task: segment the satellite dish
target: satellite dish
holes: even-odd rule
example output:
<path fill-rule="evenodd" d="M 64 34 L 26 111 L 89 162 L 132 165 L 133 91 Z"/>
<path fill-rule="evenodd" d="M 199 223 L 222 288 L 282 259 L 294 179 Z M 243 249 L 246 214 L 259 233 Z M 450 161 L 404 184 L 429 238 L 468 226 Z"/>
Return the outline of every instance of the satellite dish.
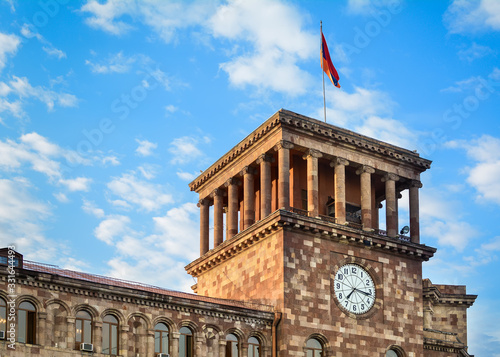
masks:
<path fill-rule="evenodd" d="M 400 234 L 402 235 L 406 235 L 410 230 L 409 226 L 405 226 L 401 229 Z"/>

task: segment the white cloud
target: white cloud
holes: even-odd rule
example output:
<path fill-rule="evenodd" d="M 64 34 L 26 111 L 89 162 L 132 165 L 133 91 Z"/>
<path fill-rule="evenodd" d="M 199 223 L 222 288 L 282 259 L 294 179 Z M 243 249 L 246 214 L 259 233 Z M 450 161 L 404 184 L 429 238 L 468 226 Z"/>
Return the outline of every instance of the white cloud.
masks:
<path fill-rule="evenodd" d="M 64 203 L 68 203 L 70 201 L 68 197 L 64 193 L 60 192 L 56 193 L 53 194 L 53 195 L 59 202 Z"/>
<path fill-rule="evenodd" d="M 500 181 L 496 179 L 500 173 L 500 138 L 493 137 L 489 135 L 484 135 L 479 138 L 468 141 L 453 141 L 446 143 L 446 147 L 465 150 L 468 157 L 474 161 L 474 166 L 466 168 L 467 178 L 467 183 L 473 187 L 477 192 L 477 201 L 489 201 L 500 205 Z"/>
<path fill-rule="evenodd" d="M 91 0 L 81 7 L 81 11 L 91 13 L 92 16 L 85 19 L 85 22 L 91 27 L 105 31 L 115 35 L 119 35 L 123 34 L 131 29 L 131 26 L 121 21 L 115 21 L 115 19 L 123 15 L 134 11 L 136 8 L 135 2 L 131 0 L 110 0 L 105 3 L 100 3 L 94 0 Z"/>
<path fill-rule="evenodd" d="M 196 146 L 200 143 L 197 138 L 192 137 L 184 136 L 186 137 L 175 138 L 170 144 L 169 151 L 174 155 L 170 162 L 173 164 L 183 164 L 193 160 L 203 155 L 202 151 Z"/>
<path fill-rule="evenodd" d="M 341 91 L 336 88 L 331 88 L 326 91 L 327 109 L 327 121 L 331 123 L 392 144 L 407 148 L 416 146 L 420 133 L 410 129 L 401 122 L 392 117 L 393 110 L 397 105 L 388 94 L 380 90 L 364 88 L 355 86 L 353 92 L 349 93 L 346 89 Z M 316 109 L 316 116 L 320 118 L 324 116 L 323 107 Z"/>
<path fill-rule="evenodd" d="M 78 99 L 73 95 L 68 93 L 56 92 L 50 89 L 40 86 L 33 87 L 26 77 L 21 77 L 13 76 L 11 80 L 8 83 L 0 82 L 0 86 L 2 89 L 0 93 L 4 93 L 7 95 L 17 95 L 21 101 L 33 98 L 38 100 L 46 105 L 49 111 L 53 110 L 55 105 L 63 107 L 76 107 L 78 103 Z M 9 111 L 14 115 L 19 116 L 23 113 L 21 108 L 11 109 L 6 103 L 4 109 Z M 0 114 L 2 111 L 2 106 L 0 101 Z M 10 106 L 15 105 L 14 103 L 9 103 Z M 7 103 L 6 99 L 2 100 Z"/>
<path fill-rule="evenodd" d="M 82 208 L 86 213 L 94 216 L 98 218 L 103 218 L 105 215 L 104 210 L 100 208 L 99 208 L 92 202 L 88 201 L 84 199 L 83 202 Z"/>
<path fill-rule="evenodd" d="M 221 68 L 227 73 L 231 84 L 240 87 L 251 85 L 261 89 L 267 88 L 292 95 L 302 94 L 307 91 L 312 80 L 310 75 L 298 66 L 299 61 L 312 58 L 317 53 L 316 36 L 312 33 L 303 29 L 304 18 L 301 12 L 293 6 L 276 1 L 247 1 L 235 0 L 219 7 L 209 22 L 209 27 L 216 38 L 221 38 L 233 41 L 244 41 L 250 45 L 251 51 L 240 52 L 239 56 L 225 63 L 221 64 Z"/>
<path fill-rule="evenodd" d="M 153 154 L 153 150 L 157 148 L 158 144 L 156 143 L 151 142 L 147 140 L 142 140 L 136 139 L 136 141 L 139 145 L 137 149 L 136 148 L 136 153 L 140 155 L 141 156 L 149 156 Z"/>
<path fill-rule="evenodd" d="M 8 54 L 10 56 L 15 54 L 20 44 L 20 40 L 18 36 L 12 34 L 8 34 L 0 33 L 0 71 L 5 67 Z"/>
<path fill-rule="evenodd" d="M 456 251 L 461 252 L 468 246 L 468 244 L 478 236 L 477 230 L 467 222 L 463 220 L 460 210 L 460 206 L 453 198 L 453 194 L 446 193 L 442 190 L 427 187 L 425 190 L 421 190 L 420 207 L 420 224 L 422 235 L 428 237 L 435 239 L 440 245 L 453 247 Z"/>
<path fill-rule="evenodd" d="M 50 56 L 56 57 L 59 59 L 66 58 L 67 56 L 65 52 L 54 47 L 45 47 L 45 46 L 41 48 Z"/>
<path fill-rule="evenodd" d="M 126 15 L 137 21 L 141 21 L 152 29 L 163 41 L 168 43 L 174 41 L 177 30 L 203 23 L 213 12 L 217 2 L 213 1 L 209 1 L 193 2 L 189 3 L 181 1 L 163 1 L 147 0 L 139 3 L 129 0 L 122 1 L 116 0 L 109 0 L 103 3 L 94 0 L 90 0 L 81 9 L 81 11 L 90 15 L 85 21 L 91 27 L 105 31 L 114 35 L 122 35 L 133 29 L 131 25 L 119 19 Z"/>
<path fill-rule="evenodd" d="M 10 244 L 14 244 L 18 250 L 32 257 L 35 252 L 40 259 L 45 258 L 51 258 L 56 248 L 54 244 L 50 244 L 44 235 L 44 220 L 48 218 L 52 214 L 50 206 L 43 202 L 37 200 L 30 194 L 31 184 L 27 179 L 21 177 L 17 177 L 13 179 L 0 179 L 0 214 L 0 246 L 6 246 Z"/>
<path fill-rule="evenodd" d="M 460 50 L 458 53 L 459 58 L 466 61 L 471 62 L 475 60 L 486 56 L 492 54 L 496 53 L 495 52 L 494 50 L 487 46 L 478 45 L 477 43 L 473 42 L 471 46 L 469 48 Z"/>
<path fill-rule="evenodd" d="M 194 180 L 200 173 L 198 172 L 191 173 L 180 170 L 176 172 L 177 176 L 183 180 L 186 181 L 190 182 Z"/>
<path fill-rule="evenodd" d="M 114 238 L 120 236 L 124 234 L 128 231 L 127 227 L 130 222 L 130 218 L 126 216 L 118 215 L 112 215 L 107 218 L 100 223 L 98 227 L 95 228 L 94 233 L 96 237 L 104 242 L 109 245 L 113 244 Z"/>
<path fill-rule="evenodd" d="M 92 182 L 92 179 L 83 177 L 78 177 L 74 179 L 61 179 L 60 178 L 59 183 L 67 187 L 69 191 L 73 192 L 78 191 L 89 191 L 91 182 Z"/>
<path fill-rule="evenodd" d="M 125 56 L 122 51 L 118 53 L 110 56 L 105 60 L 100 63 L 95 63 L 90 60 L 86 60 L 85 64 L 91 67 L 91 71 L 94 73 L 104 74 L 113 73 L 126 73 L 130 71 L 133 64 L 137 62 L 142 56 L 138 55 Z"/>
<path fill-rule="evenodd" d="M 347 11 L 352 14 L 361 15 L 367 15 L 372 14 L 379 11 L 384 8 L 399 9 L 402 3 L 402 0 L 348 0 L 347 7 Z"/>
<path fill-rule="evenodd" d="M 107 186 L 113 194 L 119 197 L 123 201 L 130 205 L 131 204 L 138 206 L 139 208 L 149 212 L 157 210 L 168 204 L 172 203 L 173 199 L 171 194 L 165 192 L 165 188 L 158 184 L 142 181 L 135 176 L 135 172 L 134 172 L 124 174 L 120 177 L 113 179 Z"/>
<path fill-rule="evenodd" d="M 496 0 L 481 0 L 477 1 L 455 0 L 450 4 L 444 16 L 444 21 L 450 33 L 464 33 L 482 31 L 496 31 L 500 30 L 500 3 Z"/>

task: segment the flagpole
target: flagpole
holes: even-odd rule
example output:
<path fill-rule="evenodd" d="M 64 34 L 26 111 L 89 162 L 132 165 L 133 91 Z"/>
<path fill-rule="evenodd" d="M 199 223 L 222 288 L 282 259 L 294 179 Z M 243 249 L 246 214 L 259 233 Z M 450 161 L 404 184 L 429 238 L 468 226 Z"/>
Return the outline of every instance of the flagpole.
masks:
<path fill-rule="evenodd" d="M 323 44 L 322 37 L 322 21 L 320 21 L 320 25 L 321 39 L 320 37 L 321 45 L 321 57 L 322 55 L 321 61 L 322 75 L 323 93 L 324 114 L 324 120 L 326 124 L 326 108 L 325 89 L 324 73 L 323 66 L 323 47 L 322 49 Z"/>

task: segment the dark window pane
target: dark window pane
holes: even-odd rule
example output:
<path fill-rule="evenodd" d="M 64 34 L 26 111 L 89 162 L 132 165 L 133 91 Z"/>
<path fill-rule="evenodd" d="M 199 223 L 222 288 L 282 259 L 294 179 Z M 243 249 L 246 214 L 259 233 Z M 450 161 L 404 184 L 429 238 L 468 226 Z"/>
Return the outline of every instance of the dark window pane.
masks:
<path fill-rule="evenodd" d="M 159 353 L 161 352 L 160 350 L 161 336 L 161 332 L 159 331 L 155 331 L 155 353 Z"/>
<path fill-rule="evenodd" d="M 83 334 L 83 326 L 82 320 L 77 319 L 75 325 L 76 342 L 79 343 L 83 342 L 82 336 Z"/>
<path fill-rule="evenodd" d="M 83 323 L 83 342 L 86 343 L 92 343 L 92 328 L 92 324 L 91 320 L 84 320 Z"/>
<path fill-rule="evenodd" d="M 26 327 L 27 321 L 27 311 L 23 310 L 19 310 L 18 313 L 18 341 L 22 343 L 26 343 L 27 333 L 27 325 Z"/>

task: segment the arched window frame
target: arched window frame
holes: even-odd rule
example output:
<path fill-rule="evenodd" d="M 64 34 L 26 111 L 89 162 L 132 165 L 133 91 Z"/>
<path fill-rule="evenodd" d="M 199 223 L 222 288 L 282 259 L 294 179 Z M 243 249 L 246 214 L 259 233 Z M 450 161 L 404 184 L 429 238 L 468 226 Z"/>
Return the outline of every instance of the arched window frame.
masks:
<path fill-rule="evenodd" d="M 36 306 L 31 302 L 26 300 L 19 303 L 17 315 L 18 313 L 18 336 L 17 338 L 19 343 L 36 344 L 36 317 L 37 311 Z"/>
<path fill-rule="evenodd" d="M 155 348 L 155 357 L 157 353 L 162 353 L 169 354 L 170 338 L 170 329 L 168 325 L 164 322 L 157 322 L 154 328 Z M 166 329 L 160 329 L 162 325 Z"/>
<path fill-rule="evenodd" d="M 120 320 L 113 314 L 106 314 L 103 319 L 102 330 L 102 354 L 113 356 L 117 356 L 119 353 L 119 334 Z M 113 318 L 116 321 L 110 321 L 109 317 Z"/>
<path fill-rule="evenodd" d="M 255 336 L 251 336 L 248 340 L 248 357 L 260 357 L 261 351 L 261 344 L 260 340 L 256 337 Z"/>
<path fill-rule="evenodd" d="M 192 329 L 191 328 L 187 326 L 183 326 L 179 331 L 180 335 L 179 340 L 179 357 L 193 357 L 194 341 L 193 343 L 194 338 L 194 334 Z"/>
<path fill-rule="evenodd" d="M 306 354 L 306 357 L 322 357 L 325 355 L 324 350 L 324 344 L 318 339 L 314 337 L 310 337 L 306 342 L 305 350 Z"/>
<path fill-rule="evenodd" d="M 93 338 L 93 334 L 94 322 L 92 314 L 88 310 L 82 309 L 77 312 L 75 320 L 75 349 L 80 350 L 81 343 L 87 343 L 92 344 Z M 85 313 L 89 316 L 82 316 L 83 313 Z"/>
<path fill-rule="evenodd" d="M 226 336 L 226 357 L 239 357 L 241 348 L 240 347 L 240 340 L 238 336 L 234 333 L 228 333 Z"/>

